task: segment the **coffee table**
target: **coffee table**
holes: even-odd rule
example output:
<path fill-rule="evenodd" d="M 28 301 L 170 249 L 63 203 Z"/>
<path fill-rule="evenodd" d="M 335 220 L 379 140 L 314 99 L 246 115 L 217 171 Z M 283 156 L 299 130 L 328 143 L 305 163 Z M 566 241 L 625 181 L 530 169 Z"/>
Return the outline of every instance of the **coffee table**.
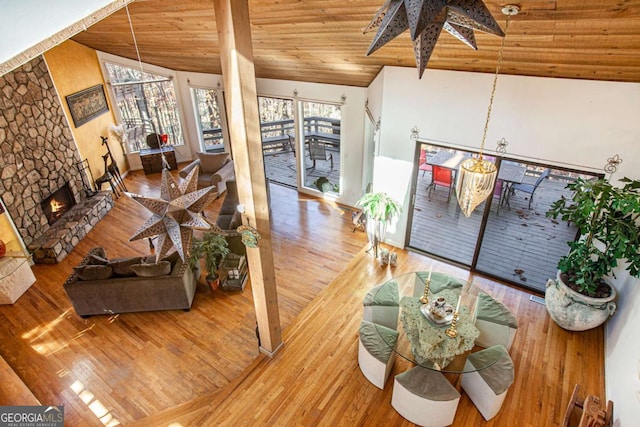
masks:
<path fill-rule="evenodd" d="M 415 364 L 428 369 L 457 374 L 482 370 L 494 364 L 503 356 L 503 352 L 495 352 L 492 357 L 484 358 L 481 365 L 464 364 L 468 355 L 483 349 L 473 343 L 481 333 L 474 325 L 476 301 L 482 291 L 470 281 L 441 273 L 427 271 L 407 273 L 395 277 L 384 283 L 397 285 L 400 298 L 400 311 L 397 328 L 399 335 L 397 343 L 387 343 L 397 355 Z M 451 323 L 440 324 L 440 322 L 432 320 L 420 300 L 425 290 L 425 284 L 431 276 L 428 296 L 430 302 L 441 296 L 450 307 L 455 307 L 459 304 L 458 317 L 455 325 L 456 335 L 446 333 L 451 327 Z M 509 334 L 508 326 L 498 328 L 499 337 L 507 341 Z M 383 326 L 377 326 L 381 331 Z M 386 335 L 381 333 L 381 338 Z"/>

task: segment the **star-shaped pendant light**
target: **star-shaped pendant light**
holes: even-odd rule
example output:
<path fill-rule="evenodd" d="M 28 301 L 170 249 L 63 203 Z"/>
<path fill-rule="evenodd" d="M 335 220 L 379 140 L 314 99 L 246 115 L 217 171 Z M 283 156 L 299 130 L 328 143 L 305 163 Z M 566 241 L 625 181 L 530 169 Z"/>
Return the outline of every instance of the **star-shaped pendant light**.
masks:
<path fill-rule="evenodd" d="M 158 250 L 156 261 L 160 260 L 173 246 L 184 262 L 188 257 L 194 230 L 207 230 L 212 226 L 202 217 L 201 213 L 210 200 L 212 191 L 217 187 L 212 186 L 197 190 L 198 174 L 198 168 L 194 168 L 187 177 L 178 184 L 169 172 L 163 169 L 162 173 L 161 194 L 159 199 L 131 193 L 125 193 L 131 198 L 149 210 L 153 214 L 137 232 L 129 239 L 131 241 L 158 236 L 157 246 Z"/>
<path fill-rule="evenodd" d="M 472 48 L 477 49 L 474 33 L 474 29 L 504 37 L 504 34 L 495 20 L 481 0 L 387 0 L 364 30 L 365 33 L 377 28 L 378 30 L 367 52 L 367 56 L 374 52 L 409 28 L 420 77 L 421 78 L 438 39 L 443 29 Z"/>

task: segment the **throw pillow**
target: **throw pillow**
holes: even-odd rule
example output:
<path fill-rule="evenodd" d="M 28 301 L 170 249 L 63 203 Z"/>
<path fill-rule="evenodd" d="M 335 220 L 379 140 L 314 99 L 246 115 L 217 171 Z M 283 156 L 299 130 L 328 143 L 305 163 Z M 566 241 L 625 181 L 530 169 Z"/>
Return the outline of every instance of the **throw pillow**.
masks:
<path fill-rule="evenodd" d="M 229 161 L 229 157 L 228 153 L 214 153 L 216 154 L 198 152 L 197 154 L 200 161 L 200 170 L 208 172 L 216 172 Z"/>
<path fill-rule="evenodd" d="M 113 270 L 111 266 L 105 265 L 85 265 L 73 267 L 77 277 L 81 280 L 87 281 L 94 280 L 102 280 L 109 279 L 113 274 Z"/>
<path fill-rule="evenodd" d="M 136 264 L 131 266 L 131 268 L 135 273 L 139 277 L 152 277 L 163 276 L 168 275 L 171 271 L 171 263 L 168 261 L 162 261 L 156 264 Z"/>
<path fill-rule="evenodd" d="M 90 265 L 107 265 L 109 261 L 106 257 L 101 256 L 97 254 L 89 254 L 87 264 Z"/>
<path fill-rule="evenodd" d="M 128 257 L 126 258 L 118 258 L 110 260 L 107 265 L 112 266 L 114 275 L 125 276 L 134 276 L 135 272 L 131 268 L 132 265 L 137 264 L 144 262 L 144 257 Z"/>

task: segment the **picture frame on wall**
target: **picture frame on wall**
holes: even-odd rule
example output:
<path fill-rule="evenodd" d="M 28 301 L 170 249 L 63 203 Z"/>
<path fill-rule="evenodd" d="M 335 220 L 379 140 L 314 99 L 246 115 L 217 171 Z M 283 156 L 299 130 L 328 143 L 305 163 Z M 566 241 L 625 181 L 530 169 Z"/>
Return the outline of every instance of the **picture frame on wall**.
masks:
<path fill-rule="evenodd" d="M 67 103 L 75 126 L 76 128 L 101 115 L 109 111 L 103 86 L 102 84 L 99 84 L 70 95 L 66 96 Z"/>

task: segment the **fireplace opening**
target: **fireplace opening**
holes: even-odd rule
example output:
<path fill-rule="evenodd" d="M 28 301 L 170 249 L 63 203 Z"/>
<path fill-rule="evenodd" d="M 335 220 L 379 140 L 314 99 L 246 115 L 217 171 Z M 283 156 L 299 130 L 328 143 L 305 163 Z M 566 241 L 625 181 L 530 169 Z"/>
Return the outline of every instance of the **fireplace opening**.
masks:
<path fill-rule="evenodd" d="M 49 225 L 52 225 L 61 217 L 75 205 L 75 200 L 67 182 L 63 186 L 41 202 L 41 206 Z"/>

